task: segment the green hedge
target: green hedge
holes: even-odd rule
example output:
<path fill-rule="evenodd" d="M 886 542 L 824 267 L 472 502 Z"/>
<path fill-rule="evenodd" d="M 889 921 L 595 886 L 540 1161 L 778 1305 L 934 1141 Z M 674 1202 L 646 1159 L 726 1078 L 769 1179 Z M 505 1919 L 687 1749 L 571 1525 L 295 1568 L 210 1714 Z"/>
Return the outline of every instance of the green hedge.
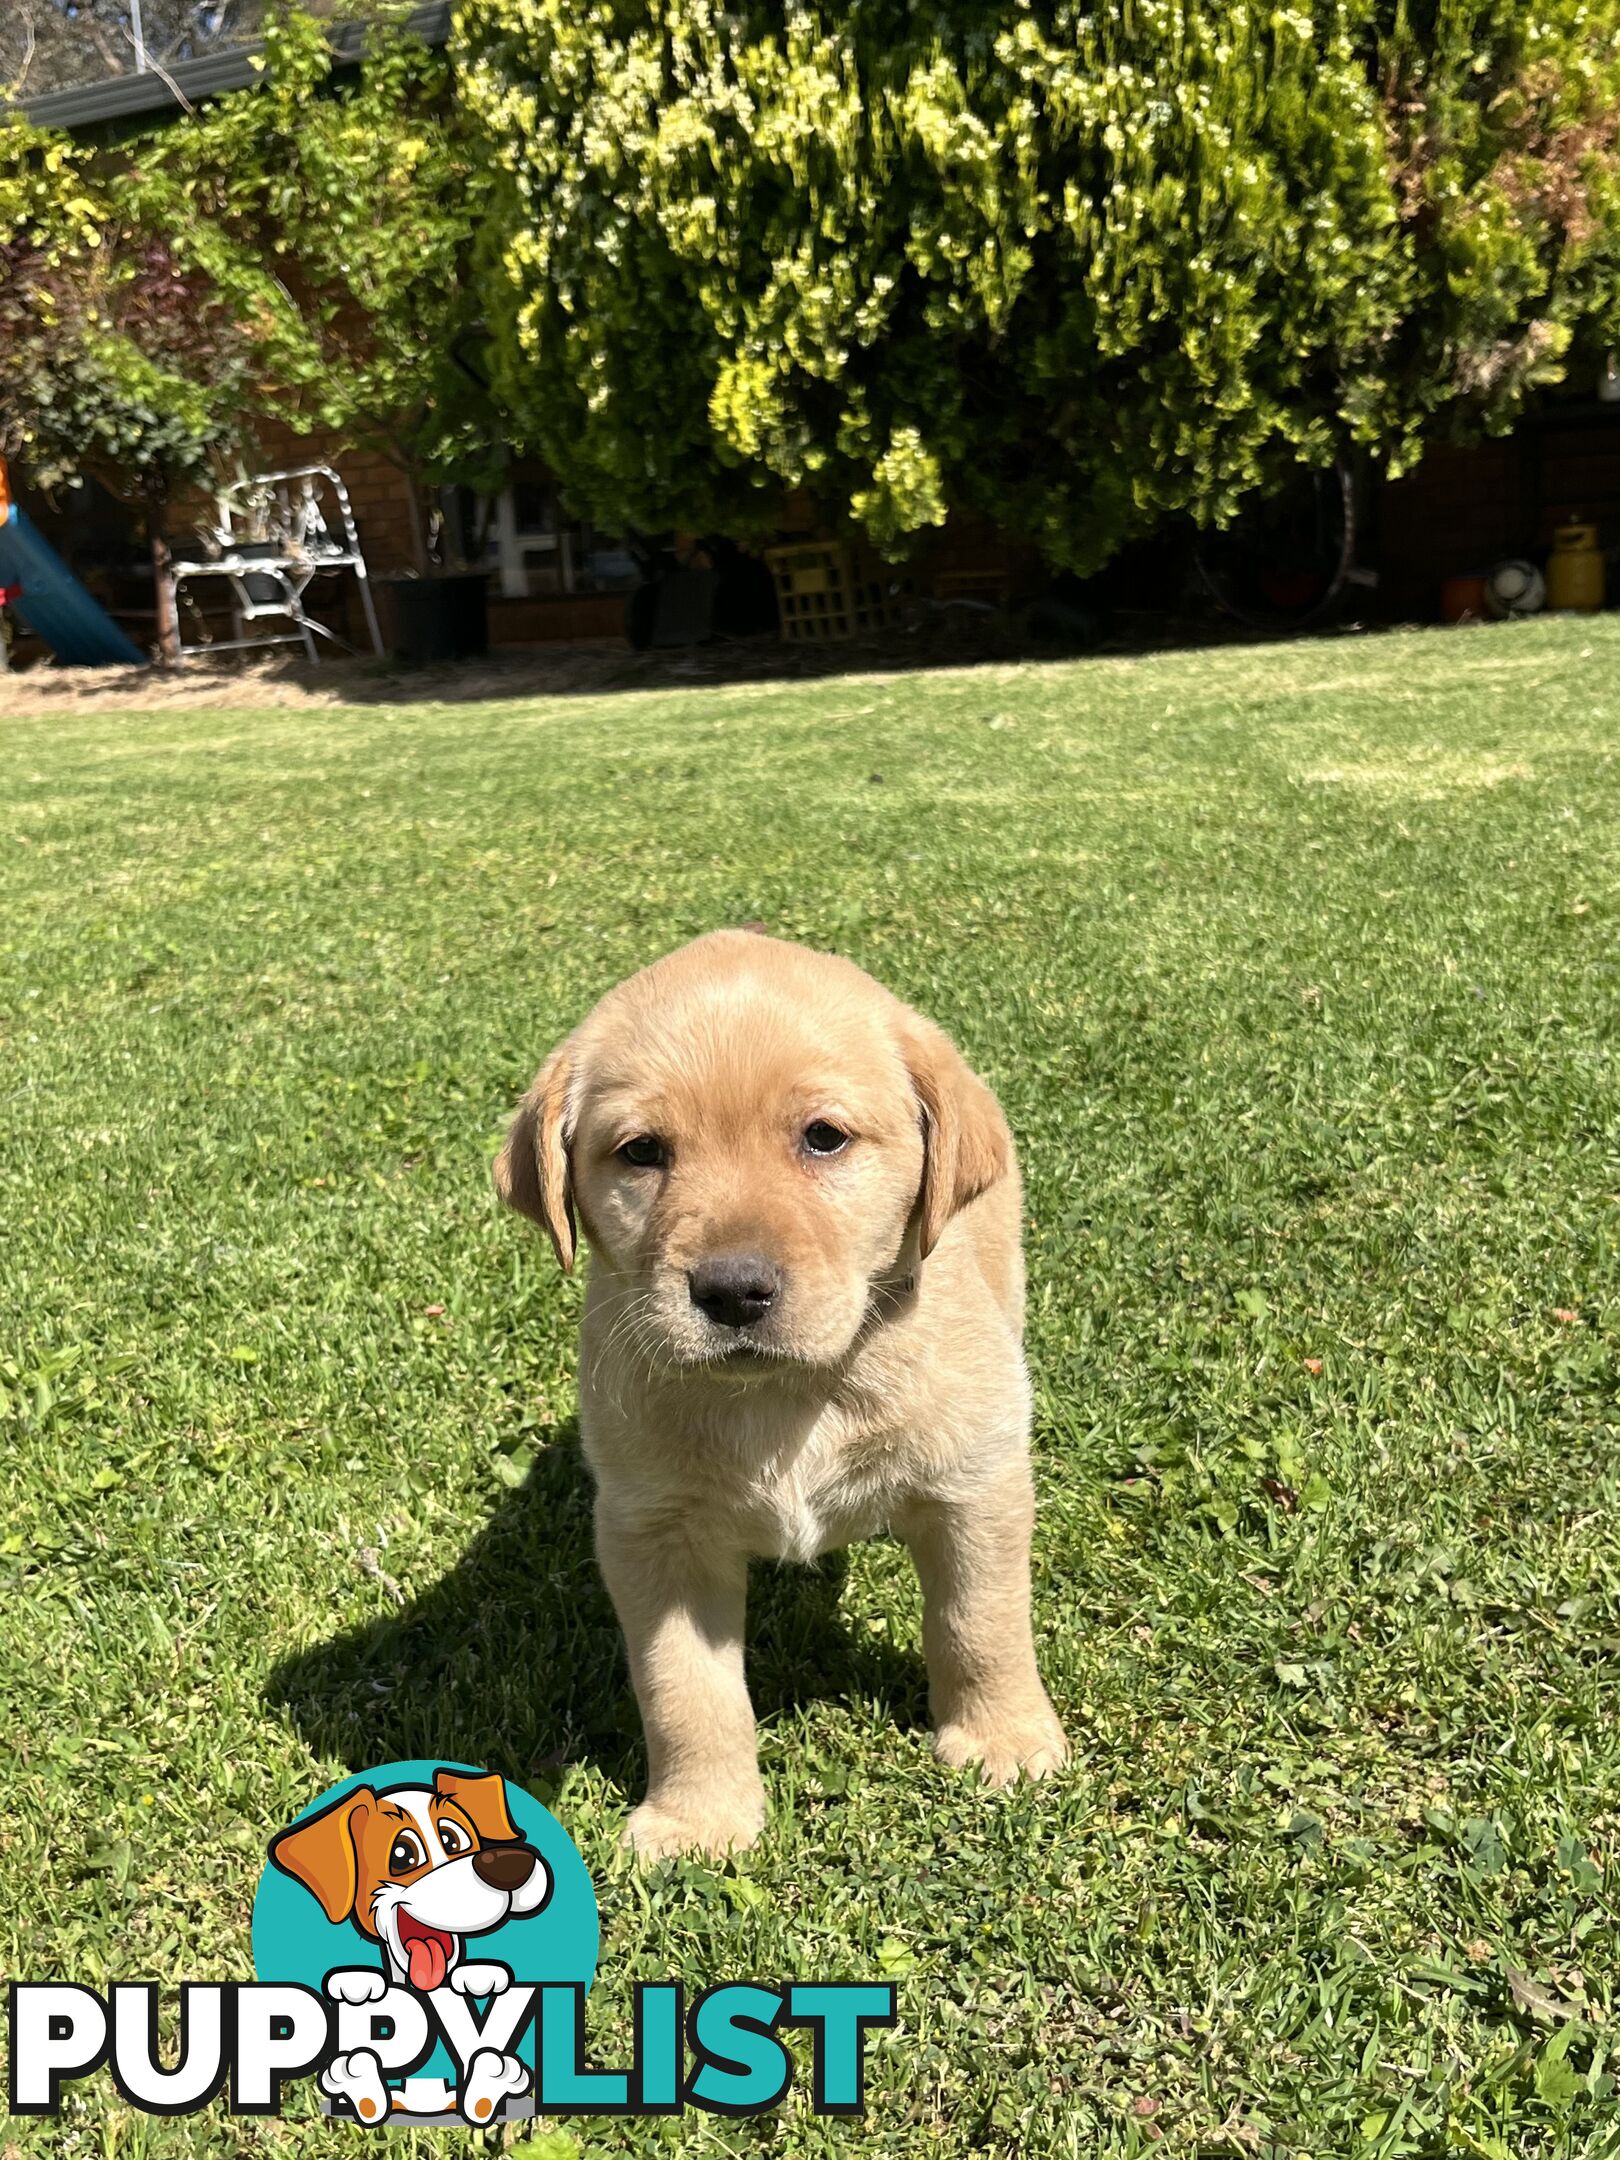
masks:
<path fill-rule="evenodd" d="M 486 133 L 500 180 L 485 238 L 484 291 L 504 397 L 581 508 L 605 524 L 743 530 L 775 523 L 783 486 L 804 486 L 892 550 L 960 504 L 1037 539 L 1051 561 L 1085 571 L 1170 514 L 1217 522 L 1287 460 L 1323 461 L 1347 440 L 1407 464 L 1436 429 L 1507 423 L 1530 386 L 1597 359 L 1615 328 L 1619 247 L 1620 0 L 1442 0 L 1428 6 L 1321 0 L 1258 6 L 1122 0 L 1103 8 L 1011 0 L 724 6 L 708 0 L 462 0 L 457 53 L 462 99 Z"/>

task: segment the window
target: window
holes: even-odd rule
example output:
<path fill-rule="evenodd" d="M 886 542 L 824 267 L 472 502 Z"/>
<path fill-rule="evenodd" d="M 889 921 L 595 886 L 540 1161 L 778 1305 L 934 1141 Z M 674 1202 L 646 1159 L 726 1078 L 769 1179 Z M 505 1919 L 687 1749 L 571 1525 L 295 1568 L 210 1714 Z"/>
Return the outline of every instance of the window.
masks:
<path fill-rule="evenodd" d="M 559 506 L 553 485 L 543 473 L 520 463 L 506 489 L 485 507 L 483 559 L 494 580 L 492 589 L 507 598 L 627 592 L 641 579 L 635 558 L 622 541 L 583 521 L 570 520 Z"/>

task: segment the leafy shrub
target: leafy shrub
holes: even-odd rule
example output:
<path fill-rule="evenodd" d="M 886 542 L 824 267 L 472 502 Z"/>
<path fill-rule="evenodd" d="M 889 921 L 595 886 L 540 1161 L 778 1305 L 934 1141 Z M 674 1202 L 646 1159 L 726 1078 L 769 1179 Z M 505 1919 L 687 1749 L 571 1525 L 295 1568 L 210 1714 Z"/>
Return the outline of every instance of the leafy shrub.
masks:
<path fill-rule="evenodd" d="M 169 232 L 180 259 L 208 279 L 254 345 L 253 408 L 302 432 L 319 427 L 380 450 L 413 480 L 413 500 L 437 478 L 477 477 L 501 431 L 455 361 L 456 343 L 469 324 L 468 257 L 482 215 L 487 167 L 452 96 L 446 57 L 400 29 L 405 10 L 382 5 L 364 10 L 371 17 L 364 66 L 339 78 L 334 71 L 329 22 L 305 5 L 278 9 L 267 18 L 261 79 L 136 142 L 122 190 L 149 226 Z"/>
<path fill-rule="evenodd" d="M 158 642 L 164 657 L 173 658 L 178 634 L 167 580 L 166 506 L 175 485 L 206 479 L 239 443 L 251 348 L 224 298 L 203 273 L 182 263 L 168 237 L 133 214 L 127 189 L 106 182 L 92 153 L 67 140 L 14 123 L 0 128 L 0 453 L 26 467 L 31 479 L 48 490 L 92 473 L 139 497 L 144 508 L 156 584 Z"/>
<path fill-rule="evenodd" d="M 90 470 L 109 470 L 162 486 L 203 476 L 236 438 L 248 349 L 208 280 L 182 268 L 171 245 L 155 230 L 131 219 L 85 149 L 16 123 L 0 130 L 0 389 L 0 453 L 27 465 L 35 482 L 50 488 Z"/>
<path fill-rule="evenodd" d="M 483 128 L 501 180 L 486 240 L 486 299 L 504 398 L 585 511 L 605 524 L 751 529 L 776 523 L 782 488 L 803 486 L 893 550 L 961 504 L 1035 539 L 1052 562 L 1084 571 L 1171 514 L 1217 523 L 1282 466 L 1357 443 L 1405 464 L 1440 427 L 1507 424 L 1531 386 L 1557 378 L 1579 341 L 1602 345 L 1615 323 L 1620 247 L 1620 0 L 1299 0 L 1273 7 L 1214 0 L 1139 0 L 1096 10 L 1072 0 L 794 0 L 465 0 L 459 14 L 461 97 Z"/>

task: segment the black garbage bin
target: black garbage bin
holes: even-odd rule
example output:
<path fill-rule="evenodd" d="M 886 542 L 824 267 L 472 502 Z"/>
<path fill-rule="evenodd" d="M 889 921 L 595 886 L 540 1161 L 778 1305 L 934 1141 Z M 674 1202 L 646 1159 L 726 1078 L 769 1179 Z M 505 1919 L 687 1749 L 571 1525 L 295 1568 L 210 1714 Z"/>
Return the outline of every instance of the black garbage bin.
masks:
<path fill-rule="evenodd" d="M 391 649 L 396 657 L 415 666 L 484 656 L 488 650 L 487 574 L 480 572 L 461 572 L 423 577 L 398 577 L 379 580 L 389 591 L 392 620 Z"/>

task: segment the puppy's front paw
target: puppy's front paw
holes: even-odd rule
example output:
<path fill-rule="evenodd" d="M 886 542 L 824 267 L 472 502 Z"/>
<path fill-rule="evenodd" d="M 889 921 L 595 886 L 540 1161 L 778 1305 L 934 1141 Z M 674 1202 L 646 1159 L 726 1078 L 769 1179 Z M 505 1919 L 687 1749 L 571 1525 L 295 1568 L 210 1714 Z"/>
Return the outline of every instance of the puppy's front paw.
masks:
<path fill-rule="evenodd" d="M 359 2050 L 346 2055 L 339 2055 L 317 2076 L 320 2089 L 335 2099 L 347 2099 L 359 2121 L 379 2128 L 390 2113 L 390 2096 L 382 2075 L 380 2059 L 373 2050 Z"/>
<path fill-rule="evenodd" d="M 344 2004 L 357 2005 L 380 2000 L 388 1991 L 388 1977 L 378 1968 L 335 1969 L 326 1975 L 323 1988 L 329 1997 Z"/>
<path fill-rule="evenodd" d="M 985 1784 L 1004 1787 L 1022 1776 L 1038 1780 L 1063 1767 L 1070 1755 L 1067 1739 L 1049 1704 L 1019 1713 L 944 1723 L 935 1735 L 934 1750 L 939 1761 L 954 1768 L 978 1761 Z"/>
<path fill-rule="evenodd" d="M 482 1997 L 504 1993 L 512 1984 L 511 1970 L 499 1963 L 462 1963 L 451 1970 L 447 1983 L 451 1990 L 463 1996 Z"/>
<path fill-rule="evenodd" d="M 656 1802 L 650 1798 L 632 1811 L 622 1841 L 645 1862 L 694 1852 L 714 1859 L 753 1846 L 763 1828 L 765 1815 L 763 1795 L 750 1799 L 672 1796 Z"/>
<path fill-rule="evenodd" d="M 492 2049 L 481 2049 L 474 2054 L 459 2102 L 464 2119 L 477 2128 L 490 2123 L 504 2097 L 521 2093 L 529 2083 L 529 2074 L 521 2060 Z"/>

